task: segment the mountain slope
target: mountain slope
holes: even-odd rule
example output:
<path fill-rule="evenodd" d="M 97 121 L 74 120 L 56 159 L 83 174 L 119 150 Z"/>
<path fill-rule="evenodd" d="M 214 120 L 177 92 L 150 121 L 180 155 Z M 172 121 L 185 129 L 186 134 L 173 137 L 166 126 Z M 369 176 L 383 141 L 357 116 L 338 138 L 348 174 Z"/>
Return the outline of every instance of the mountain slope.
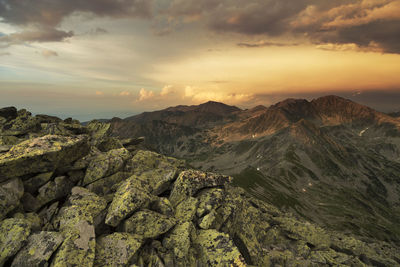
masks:
<path fill-rule="evenodd" d="M 335 96 L 326 96 L 311 101 L 303 100 L 289 99 L 266 108 L 261 106 L 253 109 L 232 112 L 228 119 L 220 120 L 218 124 L 206 123 L 190 126 L 190 130 L 185 131 L 174 126 L 178 131 L 165 134 L 158 134 L 157 126 L 135 134 L 147 135 L 154 132 L 149 143 L 157 146 L 157 150 L 178 157 L 188 159 L 193 166 L 209 171 L 216 171 L 235 176 L 234 182 L 244 188 L 251 194 L 267 202 L 329 228 L 353 233 L 363 237 L 377 237 L 383 240 L 399 243 L 400 239 L 400 149 L 400 120 L 349 100 Z M 161 143 L 157 141 L 168 137 L 169 141 Z M 132 122 L 124 122 L 127 128 Z M 124 136 L 130 136 L 127 130 Z M 113 133 L 119 135 L 118 129 Z"/>

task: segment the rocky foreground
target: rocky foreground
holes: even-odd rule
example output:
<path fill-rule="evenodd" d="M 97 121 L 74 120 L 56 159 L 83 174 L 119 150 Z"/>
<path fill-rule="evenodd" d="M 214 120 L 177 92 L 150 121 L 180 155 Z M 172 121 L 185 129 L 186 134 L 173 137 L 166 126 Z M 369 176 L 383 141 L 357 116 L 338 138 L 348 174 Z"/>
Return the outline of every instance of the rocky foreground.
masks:
<path fill-rule="evenodd" d="M 71 119 L 64 120 L 44 115 L 33 116 L 25 110 L 6 108 L 0 111 L 0 266 L 250 266 L 400 266 L 400 250 L 391 244 L 370 240 L 359 240 L 352 236 L 326 230 L 281 212 L 276 208 L 247 195 L 242 189 L 230 186 L 232 177 L 188 169 L 183 161 L 139 149 L 140 139 L 119 140 L 110 136 L 110 125 L 93 121 L 86 127 Z"/>

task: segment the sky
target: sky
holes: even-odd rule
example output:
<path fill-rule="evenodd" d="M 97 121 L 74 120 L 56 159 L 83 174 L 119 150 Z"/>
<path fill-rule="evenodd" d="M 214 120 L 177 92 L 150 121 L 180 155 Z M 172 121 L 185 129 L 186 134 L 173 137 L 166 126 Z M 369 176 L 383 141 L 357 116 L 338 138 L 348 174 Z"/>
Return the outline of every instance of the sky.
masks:
<path fill-rule="evenodd" d="M 261 104 L 268 106 L 286 98 L 303 98 L 310 99 L 330 94 L 343 96 L 385 112 L 400 110 L 400 0 L 163 0 L 0 0 L 0 106 L 14 106 L 26 108 L 36 114 L 43 113 L 86 120 L 97 118 L 125 117 L 145 111 L 155 110 L 181 104 L 191 105 L 213 100 L 245 108 Z"/>

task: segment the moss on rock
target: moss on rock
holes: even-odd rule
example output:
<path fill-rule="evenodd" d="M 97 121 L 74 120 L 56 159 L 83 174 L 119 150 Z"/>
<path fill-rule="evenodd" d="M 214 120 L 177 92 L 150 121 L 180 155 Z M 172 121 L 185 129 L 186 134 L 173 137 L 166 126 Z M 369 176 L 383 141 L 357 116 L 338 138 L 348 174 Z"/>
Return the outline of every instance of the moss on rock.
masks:
<path fill-rule="evenodd" d="M 4 220 L 0 224 L 0 266 L 4 266 L 3 265 L 7 259 L 15 255 L 21 248 L 25 243 L 31 231 L 29 224 L 24 220 L 12 218 Z"/>

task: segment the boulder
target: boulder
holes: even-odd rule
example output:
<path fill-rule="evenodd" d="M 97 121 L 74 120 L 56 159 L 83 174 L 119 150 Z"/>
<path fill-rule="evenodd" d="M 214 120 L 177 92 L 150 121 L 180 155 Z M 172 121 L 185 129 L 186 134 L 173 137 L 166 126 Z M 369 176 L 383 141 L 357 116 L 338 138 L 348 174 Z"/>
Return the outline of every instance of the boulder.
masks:
<path fill-rule="evenodd" d="M 185 222 L 176 225 L 164 238 L 162 242 L 162 245 L 169 250 L 173 252 L 174 262 L 175 260 L 175 265 L 180 266 L 190 266 L 190 263 L 193 263 L 194 259 L 193 255 L 191 255 L 190 250 L 192 246 L 192 242 L 196 237 L 196 229 L 191 222 Z"/>
<path fill-rule="evenodd" d="M 52 176 L 53 176 L 53 172 L 45 172 L 47 173 L 42 173 L 35 176 L 27 180 L 23 181 L 23 184 L 25 191 L 30 193 L 33 194 L 42 186 L 48 182 L 49 182 Z"/>
<path fill-rule="evenodd" d="M 130 216 L 134 212 L 140 208 L 145 206 L 149 204 L 153 198 L 148 191 L 143 190 L 137 187 L 137 179 L 134 177 L 132 177 L 122 183 L 115 194 L 111 204 L 110 204 L 106 218 L 106 224 L 112 226 L 116 226 L 124 219 Z"/>
<path fill-rule="evenodd" d="M 126 170 L 140 176 L 141 173 L 155 169 L 166 169 L 164 168 L 173 169 L 179 169 L 185 166 L 184 161 L 178 160 L 174 158 L 161 155 L 154 152 L 141 150 L 136 153 L 134 157 L 127 162 L 126 166 Z"/>
<path fill-rule="evenodd" d="M 135 235 L 127 233 L 113 233 L 113 234 L 102 236 L 96 239 L 96 249 L 95 266 L 127 266 L 131 259 L 142 245 L 142 239 Z"/>
<path fill-rule="evenodd" d="M 162 169 L 158 168 L 151 170 L 146 171 L 139 174 L 134 173 L 138 180 L 143 181 L 147 186 L 150 192 L 155 195 L 159 195 L 161 194 L 170 188 L 171 184 L 175 177 L 177 172 L 177 169 L 172 167 L 166 167 Z"/>
<path fill-rule="evenodd" d="M 6 214 L 14 209 L 20 204 L 20 200 L 22 197 L 24 193 L 24 187 L 21 180 L 19 178 L 15 178 L 13 179 L 8 181 L 0 185 L 0 220 L 4 218 Z"/>
<path fill-rule="evenodd" d="M 2 117 L 7 120 L 11 120 L 15 119 L 18 115 L 17 113 L 17 109 L 14 107 L 5 107 L 0 109 L 0 117 Z"/>
<path fill-rule="evenodd" d="M 36 198 L 38 202 L 38 206 L 41 207 L 53 201 L 58 200 L 67 196 L 71 191 L 74 185 L 67 177 L 63 176 L 59 177 L 55 177 L 54 181 L 50 181 L 43 186 L 38 190 L 39 194 Z"/>
<path fill-rule="evenodd" d="M 97 144 L 97 147 L 100 151 L 105 152 L 115 149 L 117 149 L 124 148 L 124 147 L 120 141 L 120 140 L 114 137 L 106 137 L 101 142 Z"/>
<path fill-rule="evenodd" d="M 80 187 L 74 187 L 71 191 L 72 194 L 68 200 L 68 203 L 71 205 L 79 206 L 80 209 L 83 210 L 90 212 L 93 218 L 95 218 L 99 215 L 100 215 L 102 211 L 106 209 L 107 205 L 107 203 L 105 199 L 95 194 L 84 188 Z"/>
<path fill-rule="evenodd" d="M 87 189 L 101 196 L 105 196 L 115 193 L 112 189 L 116 185 L 120 183 L 130 177 L 130 173 L 124 172 L 118 172 L 110 176 L 106 177 L 105 177 L 90 184 L 86 186 Z"/>
<path fill-rule="evenodd" d="M 92 144 L 97 144 L 110 135 L 112 131 L 111 124 L 109 123 L 103 123 L 96 120 L 94 120 L 90 122 L 86 126 L 90 133 L 92 141 Z"/>
<path fill-rule="evenodd" d="M 192 221 L 195 217 L 198 204 L 198 199 L 193 197 L 189 197 L 180 203 L 176 208 L 175 212 L 175 216 L 177 220 L 181 222 Z"/>
<path fill-rule="evenodd" d="M 31 116 L 31 113 L 26 111 L 27 110 L 21 110 L 19 111 L 18 112 L 18 116 L 14 119 L 4 124 L 3 128 L 2 135 L 9 136 L 18 136 L 27 134 L 32 132 L 36 132 L 40 131 L 41 128 L 39 120 Z"/>
<path fill-rule="evenodd" d="M 91 161 L 88 166 L 84 180 L 84 185 L 87 185 L 96 181 L 104 177 L 110 176 L 110 175 L 114 174 L 122 169 L 126 160 L 130 158 L 130 152 L 124 148 L 120 148 L 122 149 L 117 149 L 111 150 L 106 153 L 100 154 Z"/>
<path fill-rule="evenodd" d="M 63 241 L 63 238 L 61 234 L 56 232 L 48 232 L 45 231 L 41 232 L 35 233 L 28 237 L 27 245 L 21 249 L 15 257 L 11 265 L 12 267 L 29 266 L 48 266 L 48 262 L 50 258 Z"/>
<path fill-rule="evenodd" d="M 243 257 L 231 239 L 228 234 L 221 233 L 215 230 L 211 229 L 212 230 L 199 230 L 195 242 L 196 245 L 200 251 L 200 259 L 201 263 L 207 266 L 247 266 L 245 262 Z"/>
<path fill-rule="evenodd" d="M 201 191 L 198 195 L 199 203 L 196 213 L 198 217 L 201 217 L 210 212 L 213 210 L 217 209 L 223 203 L 225 194 L 223 189 L 217 188 L 212 188 L 210 189 L 205 189 Z"/>
<path fill-rule="evenodd" d="M 0 223 L 0 266 L 3 266 L 7 259 L 15 255 L 23 246 L 26 242 L 31 231 L 29 224 L 24 220 L 11 218 L 5 220 Z"/>
<path fill-rule="evenodd" d="M 95 255 L 95 229 L 93 223 L 92 213 L 85 209 L 81 209 L 80 206 L 73 205 L 61 209 L 60 213 L 58 216 L 57 220 L 59 224 L 59 229 L 65 239 L 54 256 L 52 266 L 56 267 L 67 266 L 93 266 Z"/>
<path fill-rule="evenodd" d="M 75 136 L 71 137 L 63 136 L 48 135 L 46 136 L 37 138 L 23 142 L 15 146 L 8 152 L 0 155 L 0 182 L 11 178 L 30 174 L 41 173 L 56 170 L 58 167 L 66 165 L 87 154 L 89 150 L 87 143 L 87 138 L 84 136 Z"/>
<path fill-rule="evenodd" d="M 167 216 L 170 217 L 174 216 L 175 213 L 172 205 L 168 199 L 163 197 L 159 197 L 161 198 L 156 198 L 150 205 L 150 209 L 157 212 Z"/>
<path fill-rule="evenodd" d="M 122 231 L 138 235 L 144 238 L 150 238 L 154 239 L 170 230 L 176 223 L 176 220 L 165 215 L 160 214 L 156 212 L 149 210 L 142 210 L 135 213 L 129 218 L 123 222 L 122 227 Z"/>
<path fill-rule="evenodd" d="M 209 187 L 223 186 L 228 184 L 232 181 L 231 177 L 223 175 L 211 173 L 207 173 L 195 170 L 187 170 L 180 173 L 174 185 L 170 196 L 170 200 L 172 204 L 176 206 L 180 202 L 186 198 L 192 196 L 196 193 L 201 189 Z"/>
<path fill-rule="evenodd" d="M 24 220 L 28 224 L 32 231 L 40 231 L 42 227 L 42 220 L 38 214 L 32 212 L 30 213 L 15 213 L 13 216 L 13 218 Z"/>

